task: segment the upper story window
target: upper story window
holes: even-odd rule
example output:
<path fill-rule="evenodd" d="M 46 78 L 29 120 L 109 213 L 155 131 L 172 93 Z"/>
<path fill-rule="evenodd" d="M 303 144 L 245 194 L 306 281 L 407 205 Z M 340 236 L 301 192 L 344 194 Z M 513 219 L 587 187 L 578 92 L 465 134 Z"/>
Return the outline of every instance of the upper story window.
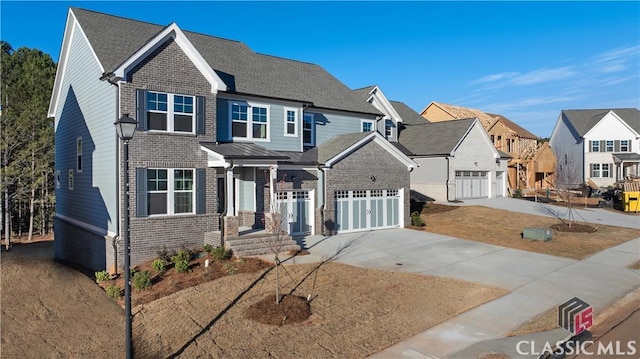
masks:
<path fill-rule="evenodd" d="M 385 119 L 385 137 L 388 141 L 389 140 L 393 138 L 393 128 L 395 127 L 392 120 L 387 119 L 386 121 Z"/>
<path fill-rule="evenodd" d="M 369 120 L 361 120 L 361 132 L 369 132 L 374 131 L 375 127 L 375 121 Z"/>
<path fill-rule="evenodd" d="M 284 135 L 288 136 L 297 137 L 297 110 L 285 108 L 284 113 Z"/>
<path fill-rule="evenodd" d="M 614 141 L 612 140 L 607 140 L 605 144 L 606 153 L 607 152 L 613 152 L 614 150 Z"/>
<path fill-rule="evenodd" d="M 630 152 L 630 141 L 628 140 L 621 140 L 620 143 L 620 152 Z"/>
<path fill-rule="evenodd" d="M 148 130 L 155 131 L 177 132 L 184 133 L 195 133 L 195 122 L 196 118 L 194 108 L 195 98 L 191 96 L 164 93 L 148 91 L 146 94 L 146 112 L 148 124 Z"/>
<path fill-rule="evenodd" d="M 230 103 L 231 135 L 234 139 L 242 139 L 265 140 L 269 140 L 269 107 L 265 105 L 253 105 L 246 102 L 234 102 L 236 101 Z"/>
<path fill-rule="evenodd" d="M 600 141 L 594 140 L 595 141 L 591 141 L 591 152 L 600 152 Z"/>
<path fill-rule="evenodd" d="M 83 166 L 82 155 L 83 151 L 82 150 L 82 137 L 78 137 L 77 140 L 77 167 L 76 169 L 78 173 L 81 173 L 82 171 L 82 164 Z"/>
<path fill-rule="evenodd" d="M 304 114 L 303 121 L 303 146 L 315 146 L 315 120 L 313 114 Z"/>

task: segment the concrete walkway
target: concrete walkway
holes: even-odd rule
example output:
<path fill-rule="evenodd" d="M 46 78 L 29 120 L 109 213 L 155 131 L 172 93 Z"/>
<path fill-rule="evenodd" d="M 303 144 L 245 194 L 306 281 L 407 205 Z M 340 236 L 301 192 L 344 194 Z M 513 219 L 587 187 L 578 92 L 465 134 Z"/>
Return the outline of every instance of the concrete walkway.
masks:
<path fill-rule="evenodd" d="M 419 273 L 429 275 L 449 277 L 509 289 L 511 293 L 468 311 L 376 354 L 370 358 L 464 358 L 470 355 L 462 350 L 475 344 L 505 337 L 511 331 L 532 318 L 576 296 L 592 305 L 596 313 L 640 285 L 640 271 L 625 268 L 640 258 L 640 237 L 601 252 L 581 261 L 512 249 L 420 231 L 401 229 L 390 229 L 325 237 L 310 236 L 303 239 L 304 244 L 311 254 L 290 259 L 294 263 L 315 262 L 329 258 L 341 263 L 384 270 Z M 565 339 L 568 333 L 561 328 L 546 335 L 551 342 Z M 512 347 L 510 357 L 519 358 L 514 343 L 503 342 L 502 352 Z"/>

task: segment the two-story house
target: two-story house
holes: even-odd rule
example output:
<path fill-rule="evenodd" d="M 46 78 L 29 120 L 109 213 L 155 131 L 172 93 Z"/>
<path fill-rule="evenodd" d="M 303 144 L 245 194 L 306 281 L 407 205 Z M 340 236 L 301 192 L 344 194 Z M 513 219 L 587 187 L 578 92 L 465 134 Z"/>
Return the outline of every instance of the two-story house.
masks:
<path fill-rule="evenodd" d="M 550 145 L 558 159 L 558 171 L 566 185 L 579 186 L 586 183 L 590 180 L 600 187 L 612 186 L 616 181 L 640 176 L 640 111 L 635 108 L 613 108 L 611 109 L 588 109 L 566 110 L 561 111 L 550 139 Z"/>
<path fill-rule="evenodd" d="M 202 247 L 206 243 L 231 247 L 241 239 L 242 230 L 264 228 L 270 212 L 280 213 L 285 219 L 284 229 L 290 234 L 326 234 L 406 226 L 409 220 L 409 175 L 416 164 L 375 130 L 384 115 L 318 65 L 255 53 L 243 43 L 183 30 L 175 23 L 163 26 L 72 7 L 68 12 L 57 73 L 48 114 L 55 118 L 56 174 L 55 258 L 92 269 L 113 271 L 122 266 L 124 251 L 121 241 L 123 216 L 128 215 L 132 265 L 155 258 L 160 250 Z M 123 147 L 112 124 L 126 115 L 137 120 L 138 128 L 128 147 L 129 176 L 125 177 Z M 128 204 L 124 201 L 126 190 L 130 193 Z"/>
<path fill-rule="evenodd" d="M 517 188 L 526 189 L 553 187 L 556 159 L 548 146 L 538 142 L 538 137 L 521 126 L 502 115 L 487 113 L 480 110 L 438 102 L 431 102 L 420 114 L 431 122 L 438 122 L 469 118 L 477 118 L 485 129 L 496 149 L 505 153 L 511 157 L 508 164 L 508 179 L 509 187 L 514 190 Z"/>
<path fill-rule="evenodd" d="M 390 141 L 418 165 L 410 174 L 411 191 L 421 198 L 428 198 L 438 201 L 450 201 L 477 198 L 490 198 L 506 195 L 506 172 L 509 155 L 496 149 L 480 121 L 477 117 L 453 121 L 430 122 L 401 101 L 389 101 L 377 85 L 353 90 L 384 114 L 385 135 Z"/>

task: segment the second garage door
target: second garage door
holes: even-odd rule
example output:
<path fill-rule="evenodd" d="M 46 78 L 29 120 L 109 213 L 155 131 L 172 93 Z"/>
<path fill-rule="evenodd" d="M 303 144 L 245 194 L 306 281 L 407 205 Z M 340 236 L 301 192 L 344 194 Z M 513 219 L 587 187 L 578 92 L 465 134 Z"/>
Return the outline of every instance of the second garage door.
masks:
<path fill-rule="evenodd" d="M 488 197 L 488 186 L 489 184 L 487 171 L 456 171 L 456 176 L 455 180 L 456 186 L 456 199 L 486 198 Z"/>
<path fill-rule="evenodd" d="M 340 233 L 383 228 L 390 228 L 399 226 L 401 221 L 400 217 L 402 202 L 399 191 L 400 190 L 394 189 L 388 190 L 348 190 L 335 192 L 336 206 L 336 230 Z"/>

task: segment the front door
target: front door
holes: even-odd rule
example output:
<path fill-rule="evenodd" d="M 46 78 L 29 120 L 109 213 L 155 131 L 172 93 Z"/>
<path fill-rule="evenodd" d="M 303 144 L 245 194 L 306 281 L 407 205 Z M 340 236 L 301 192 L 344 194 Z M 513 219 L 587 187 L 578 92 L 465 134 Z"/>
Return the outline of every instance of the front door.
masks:
<path fill-rule="evenodd" d="M 294 190 L 292 191 L 278 191 L 276 195 L 276 207 L 278 210 L 278 215 L 282 215 L 283 230 L 291 235 L 308 234 L 313 233 L 313 190 Z"/>

